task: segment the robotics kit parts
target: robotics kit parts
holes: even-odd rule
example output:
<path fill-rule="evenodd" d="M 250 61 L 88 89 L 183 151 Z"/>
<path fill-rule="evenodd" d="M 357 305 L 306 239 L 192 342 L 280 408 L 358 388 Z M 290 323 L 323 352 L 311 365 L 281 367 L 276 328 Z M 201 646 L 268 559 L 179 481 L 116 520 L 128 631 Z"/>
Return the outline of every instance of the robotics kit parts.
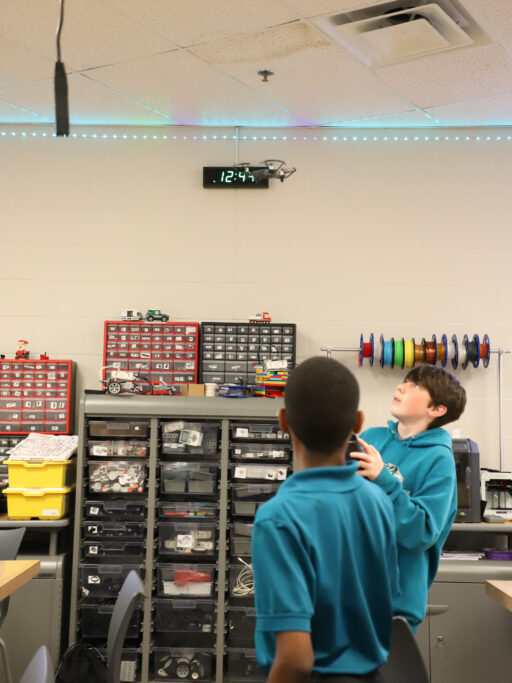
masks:
<path fill-rule="evenodd" d="M 153 649 L 154 657 L 154 676 L 156 680 L 163 680 L 176 681 L 177 679 L 187 681 L 210 681 L 211 675 L 213 649 L 204 649 L 200 650 L 156 647 Z"/>
<path fill-rule="evenodd" d="M 366 358 L 372 367 L 375 360 L 379 361 L 381 368 L 388 367 L 410 368 L 416 364 L 425 362 L 434 365 L 439 362 L 445 368 L 450 360 L 452 369 L 456 369 L 459 365 L 465 370 L 470 363 L 476 369 L 481 361 L 484 368 L 488 367 L 490 359 L 491 349 L 489 337 L 486 333 L 481 342 L 478 335 L 474 334 L 472 340 L 466 334 L 460 343 L 454 333 L 449 341 L 447 334 L 442 335 L 439 342 L 435 334 L 429 342 L 424 337 L 419 344 L 415 339 L 392 339 L 386 342 L 381 334 L 379 343 L 375 343 L 373 332 L 366 343 L 361 333 L 358 362 L 361 368 Z"/>
<path fill-rule="evenodd" d="M 193 455 L 218 456 L 219 444 L 219 431 L 220 427 L 219 423 L 211 422 L 196 422 L 175 421 L 171 422 L 166 422 L 162 424 L 162 453 L 174 456 L 182 454 Z"/>
<path fill-rule="evenodd" d="M 201 558 L 214 558 L 216 553 L 217 531 L 217 525 L 201 521 L 177 522 L 163 520 L 158 522 L 159 552 L 163 555 L 179 559 L 187 556 Z"/>
<path fill-rule="evenodd" d="M 103 462 L 89 461 L 88 465 L 89 471 L 89 491 L 92 493 L 108 493 L 125 494 L 142 493 L 145 487 L 146 473 L 147 467 L 146 463 L 138 461 L 113 461 Z"/>

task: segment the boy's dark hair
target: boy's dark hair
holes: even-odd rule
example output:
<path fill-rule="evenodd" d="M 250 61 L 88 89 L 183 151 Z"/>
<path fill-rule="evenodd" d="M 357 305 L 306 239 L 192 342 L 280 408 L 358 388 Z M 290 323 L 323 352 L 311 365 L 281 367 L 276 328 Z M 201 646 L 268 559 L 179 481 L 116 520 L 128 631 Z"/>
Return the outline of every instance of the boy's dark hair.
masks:
<path fill-rule="evenodd" d="M 426 389 L 431 397 L 433 406 L 445 405 L 448 411 L 443 415 L 433 420 L 428 427 L 430 429 L 442 426 L 459 418 L 465 408 L 466 400 L 466 392 L 460 383 L 453 375 L 442 368 L 425 364 L 421 364 L 409 371 L 405 378 L 404 382 L 412 382 Z"/>
<path fill-rule="evenodd" d="M 286 386 L 284 399 L 288 424 L 298 439 L 311 451 L 328 455 L 341 448 L 354 427 L 357 415 L 359 399 L 359 387 L 354 375 L 343 365 L 333 359 L 325 357 L 313 357 L 303 362 L 290 373 Z"/>

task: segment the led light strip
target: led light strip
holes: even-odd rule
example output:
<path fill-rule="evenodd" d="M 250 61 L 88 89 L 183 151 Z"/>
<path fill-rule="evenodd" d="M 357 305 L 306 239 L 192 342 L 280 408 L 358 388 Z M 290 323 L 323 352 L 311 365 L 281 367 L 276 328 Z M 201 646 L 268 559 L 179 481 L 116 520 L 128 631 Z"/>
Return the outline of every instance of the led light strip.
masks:
<path fill-rule="evenodd" d="M 435 135 L 409 135 L 405 136 L 393 135 L 377 136 L 379 135 L 350 136 L 346 135 L 342 136 L 289 136 L 213 135 L 160 135 L 108 133 L 75 133 L 70 134 L 70 138 L 81 139 L 145 140 L 186 141 L 236 140 L 241 141 L 303 141 L 326 142 L 470 142 L 499 142 L 512 141 L 512 135 L 483 136 L 455 135 L 449 136 Z M 24 131 L 18 132 L 17 131 L 0 131 L 0 137 L 16 137 L 23 138 L 38 137 L 49 138 L 56 137 L 55 133 Z"/>

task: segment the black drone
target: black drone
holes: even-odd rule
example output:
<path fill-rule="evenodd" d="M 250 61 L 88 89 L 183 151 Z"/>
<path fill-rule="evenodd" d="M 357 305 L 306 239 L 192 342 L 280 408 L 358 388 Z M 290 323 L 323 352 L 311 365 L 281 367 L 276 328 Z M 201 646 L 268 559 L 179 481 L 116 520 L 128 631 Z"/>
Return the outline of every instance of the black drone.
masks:
<path fill-rule="evenodd" d="M 257 181 L 264 178 L 273 179 L 278 179 L 282 182 L 296 171 L 295 167 L 286 168 L 285 161 L 276 159 L 268 159 L 263 161 L 259 164 L 262 168 L 251 170 L 252 174 Z M 236 165 L 244 168 L 246 172 L 249 172 L 250 163 L 246 162 L 243 162 Z"/>

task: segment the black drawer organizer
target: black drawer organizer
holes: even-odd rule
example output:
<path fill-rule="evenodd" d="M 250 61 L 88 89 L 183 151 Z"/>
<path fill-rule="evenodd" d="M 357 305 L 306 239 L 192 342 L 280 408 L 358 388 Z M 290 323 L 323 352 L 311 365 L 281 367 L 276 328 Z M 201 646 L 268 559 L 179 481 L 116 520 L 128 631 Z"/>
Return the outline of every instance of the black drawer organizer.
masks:
<path fill-rule="evenodd" d="M 211 382 L 216 384 L 240 382 L 247 384 L 255 384 L 255 364 L 267 360 L 287 360 L 290 370 L 296 365 L 296 325 L 292 323 L 259 323 L 203 322 L 201 326 L 200 363 L 202 382 Z"/>
<path fill-rule="evenodd" d="M 275 415 L 282 402 L 266 398 L 237 401 L 219 398 L 132 397 L 128 400 L 100 395 L 86 395 L 79 420 L 84 427 L 79 444 L 70 636 L 71 642 L 80 637 L 100 648 L 104 647 L 113 606 L 123 580 L 132 567 L 139 572 L 145 583 L 147 598 L 130 623 L 123 656 L 125 681 L 145 683 L 152 681 L 233 681 L 264 681 L 265 675 L 257 668 L 253 637 L 255 620 L 251 544 L 254 517 L 259 507 L 272 497 L 292 471 L 292 450 L 288 434 L 279 431 Z"/>

